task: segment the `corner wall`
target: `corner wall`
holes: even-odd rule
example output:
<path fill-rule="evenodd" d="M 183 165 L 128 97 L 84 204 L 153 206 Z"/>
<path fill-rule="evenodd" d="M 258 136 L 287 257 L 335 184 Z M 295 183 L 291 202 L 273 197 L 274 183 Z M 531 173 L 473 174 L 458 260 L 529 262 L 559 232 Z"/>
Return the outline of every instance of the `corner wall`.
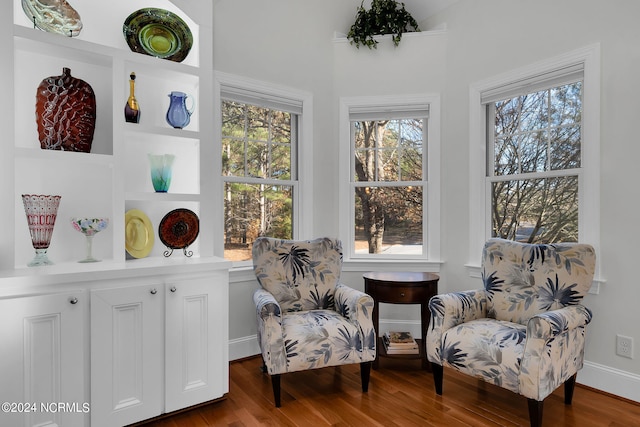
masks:
<path fill-rule="evenodd" d="M 469 205 L 469 85 L 497 74 L 599 42 L 602 60 L 601 151 L 601 246 L 599 255 L 605 280 L 598 295 L 588 295 L 585 302 L 595 313 L 588 330 L 585 367 L 578 376 L 578 382 L 640 402 L 640 288 L 637 284 L 635 243 L 640 233 L 637 228 L 637 161 L 640 151 L 635 123 L 640 110 L 638 79 L 640 75 L 640 27 L 636 22 L 640 12 L 640 3 L 634 0 L 603 2 L 596 0 L 541 0 L 534 2 L 506 0 L 463 0 L 420 26 L 434 29 L 446 23 L 446 34 L 435 38 L 423 35 L 403 38 L 399 49 L 382 46 L 376 51 L 357 50 L 345 41 L 334 41 L 334 31 L 347 32 L 359 1 L 325 0 L 310 1 L 282 0 L 277 2 L 220 0 L 214 1 L 214 68 L 218 70 L 313 92 L 314 96 L 314 235 L 336 235 L 338 231 L 338 97 L 413 93 L 441 93 L 442 121 L 441 251 L 443 259 L 440 292 L 479 288 L 479 279 L 469 277 L 465 264 L 469 261 L 469 219 L 475 208 Z M 232 359 L 257 353 L 255 342 L 255 312 L 251 297 L 256 284 L 250 272 L 233 273 L 230 294 L 230 354 Z M 380 315 L 387 324 L 401 323 L 411 329 L 418 318 L 416 311 L 388 309 Z M 635 338 L 635 359 L 627 359 L 614 354 L 616 333 Z M 360 270 L 343 274 L 345 283 L 363 289 Z"/>
<path fill-rule="evenodd" d="M 447 258 L 443 273 L 448 277 L 448 290 L 454 291 L 478 287 L 477 279 L 469 278 L 464 266 L 468 262 L 469 230 L 469 215 L 474 215 L 474 207 L 469 205 L 467 164 L 469 148 L 469 85 L 501 73 L 597 43 L 601 45 L 601 237 L 599 258 L 605 283 L 600 286 L 600 294 L 586 296 L 585 304 L 594 311 L 594 319 L 588 327 L 584 369 L 578 374 L 578 382 L 640 402 L 640 317 L 638 307 L 640 288 L 636 283 L 636 240 L 640 233 L 637 229 L 637 177 L 631 172 L 636 169 L 640 151 L 634 117 L 639 113 L 638 78 L 640 67 L 640 28 L 635 21 L 640 14 L 640 3 L 632 1 L 601 2 L 596 0 L 544 0 L 533 2 L 516 2 L 509 0 L 461 0 L 453 6 L 423 26 L 434 26 L 446 21 L 448 37 L 446 67 L 447 75 L 443 97 L 443 198 L 443 253 Z M 636 344 L 634 360 L 615 355 L 615 334 L 633 337 Z"/>

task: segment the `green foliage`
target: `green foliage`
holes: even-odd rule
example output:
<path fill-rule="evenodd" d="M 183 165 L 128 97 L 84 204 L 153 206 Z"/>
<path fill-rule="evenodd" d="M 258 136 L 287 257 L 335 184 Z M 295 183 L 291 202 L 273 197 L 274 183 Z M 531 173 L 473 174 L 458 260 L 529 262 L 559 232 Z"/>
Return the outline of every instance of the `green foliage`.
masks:
<path fill-rule="evenodd" d="M 290 239 L 293 234 L 293 188 L 288 182 L 292 177 L 292 143 L 295 139 L 292 135 L 292 123 L 296 115 L 263 107 L 232 101 L 222 101 L 222 172 L 226 177 L 238 177 L 238 183 L 231 179 L 226 183 L 224 191 L 225 233 L 225 258 L 229 249 L 245 248 L 240 257 L 233 260 L 245 260 L 251 258 L 250 245 L 256 237 L 263 235 L 272 237 Z M 266 184 L 263 180 L 283 180 L 283 185 Z"/>
<path fill-rule="evenodd" d="M 371 10 L 366 10 L 363 6 L 364 1 L 357 10 L 355 21 L 351 27 L 347 36 L 351 44 L 355 44 L 358 49 L 361 44 L 372 49 L 377 48 L 378 41 L 373 37 L 379 35 L 392 34 L 392 39 L 395 46 L 398 46 L 404 32 L 420 32 L 417 22 L 405 8 L 403 3 L 399 3 L 394 0 L 373 0 L 371 6 Z"/>

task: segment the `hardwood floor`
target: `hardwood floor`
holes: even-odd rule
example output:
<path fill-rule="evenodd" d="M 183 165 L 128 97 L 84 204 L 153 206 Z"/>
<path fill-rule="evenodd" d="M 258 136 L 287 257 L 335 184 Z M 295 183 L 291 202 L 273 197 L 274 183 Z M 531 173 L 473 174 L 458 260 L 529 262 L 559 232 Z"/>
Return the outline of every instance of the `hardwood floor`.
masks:
<path fill-rule="evenodd" d="M 526 398 L 445 368 L 443 396 L 436 396 L 431 373 L 420 370 L 420 361 L 405 361 L 382 359 L 378 370 L 372 370 L 368 394 L 361 392 L 359 366 L 355 365 L 286 374 L 282 376 L 282 408 L 274 408 L 270 377 L 260 371 L 261 359 L 257 357 L 239 361 L 230 364 L 230 390 L 226 399 L 144 424 L 145 427 L 270 426 L 529 426 Z M 620 399 L 577 384 L 571 406 L 564 405 L 562 387 L 545 400 L 543 425 L 550 427 L 563 426 L 640 426 L 640 404 Z"/>

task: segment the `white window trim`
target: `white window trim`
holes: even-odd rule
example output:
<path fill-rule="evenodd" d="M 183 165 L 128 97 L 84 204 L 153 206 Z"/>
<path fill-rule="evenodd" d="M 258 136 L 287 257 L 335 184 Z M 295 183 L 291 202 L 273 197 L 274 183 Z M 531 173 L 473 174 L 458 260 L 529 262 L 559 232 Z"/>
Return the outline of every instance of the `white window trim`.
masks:
<path fill-rule="evenodd" d="M 486 108 L 481 103 L 481 95 L 485 91 L 548 72 L 580 63 L 584 64 L 582 135 L 582 181 L 579 190 L 579 241 L 591 244 L 599 255 L 600 241 L 600 44 L 594 44 L 556 57 L 514 70 L 499 75 L 470 85 L 469 94 L 469 182 L 470 188 L 469 211 L 470 242 L 467 267 L 471 276 L 479 278 L 482 248 L 485 242 L 490 236 L 490 208 L 485 186 L 486 162 Z M 598 293 L 600 284 L 605 281 L 601 278 L 600 257 L 597 257 L 596 273 L 591 293 Z"/>
<path fill-rule="evenodd" d="M 352 262 L 351 267 L 364 266 L 374 263 L 383 263 L 388 269 L 391 264 L 404 265 L 417 262 L 421 263 L 422 271 L 438 271 L 440 262 L 440 158 L 441 154 L 440 141 L 441 112 L 440 107 L 440 95 L 434 94 L 417 94 L 419 95 L 392 96 L 340 97 L 339 138 L 340 145 L 339 154 L 340 181 L 339 192 L 339 235 L 343 242 L 345 262 Z M 426 217 L 425 226 L 426 230 L 426 256 L 396 255 L 355 256 L 353 245 L 354 235 L 352 220 L 354 213 L 354 202 L 350 192 L 351 168 L 352 164 L 350 114 L 351 108 L 358 108 L 379 106 L 420 105 L 429 104 L 429 117 L 427 123 L 427 175 L 424 185 L 426 209 L 422 212 Z"/>
<path fill-rule="evenodd" d="M 312 237 L 313 213 L 313 99 L 312 93 L 287 87 L 217 71 L 214 74 L 214 93 L 215 99 L 213 111 L 214 125 L 214 156 L 212 162 L 213 174 L 219 182 L 210 196 L 219 205 L 214 211 L 215 236 L 224 236 L 224 211 L 222 202 L 224 191 L 224 180 L 222 180 L 222 167 L 220 159 L 220 155 L 222 148 L 221 133 L 222 127 L 221 100 L 221 93 L 224 87 L 232 87 L 245 89 L 250 92 L 259 93 L 271 96 L 302 101 L 302 113 L 300 117 L 300 136 L 297 149 L 298 186 L 294 195 L 293 218 L 294 226 L 293 239 L 306 239 Z M 224 257 L 224 245 L 222 237 L 214 239 L 214 255 Z M 242 262 L 234 262 L 234 268 L 243 268 L 251 265 L 251 260 Z"/>

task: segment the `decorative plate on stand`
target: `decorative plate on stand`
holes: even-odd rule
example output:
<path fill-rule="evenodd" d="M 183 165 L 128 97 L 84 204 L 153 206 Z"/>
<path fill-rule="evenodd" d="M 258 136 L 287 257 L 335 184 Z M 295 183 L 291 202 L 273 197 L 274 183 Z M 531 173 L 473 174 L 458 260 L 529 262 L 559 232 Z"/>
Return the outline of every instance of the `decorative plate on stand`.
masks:
<path fill-rule="evenodd" d="M 186 249 L 196 240 L 199 233 L 199 219 L 197 215 L 189 209 L 180 208 L 167 213 L 163 218 L 160 223 L 158 231 L 160 239 L 167 248 L 163 255 L 166 257 L 172 255 L 174 249 L 182 249 L 185 256 L 190 257 L 194 254 Z"/>
<path fill-rule="evenodd" d="M 136 11 L 127 17 L 123 25 L 123 34 L 127 43 L 132 51 L 178 62 L 182 62 L 187 56 L 193 44 L 193 36 L 187 24 L 177 15 L 167 10 L 155 8 L 145 8 Z"/>
<path fill-rule="evenodd" d="M 125 249 L 133 258 L 143 258 L 149 255 L 153 247 L 155 238 L 152 224 L 147 215 L 139 209 L 131 209 L 125 213 Z"/>
<path fill-rule="evenodd" d="M 29 20 L 32 21 L 35 27 L 48 32 L 62 34 L 71 37 L 78 36 L 83 26 L 80 15 L 66 0 L 49 0 L 45 1 L 39 0 L 22 0 L 22 7 Z"/>

